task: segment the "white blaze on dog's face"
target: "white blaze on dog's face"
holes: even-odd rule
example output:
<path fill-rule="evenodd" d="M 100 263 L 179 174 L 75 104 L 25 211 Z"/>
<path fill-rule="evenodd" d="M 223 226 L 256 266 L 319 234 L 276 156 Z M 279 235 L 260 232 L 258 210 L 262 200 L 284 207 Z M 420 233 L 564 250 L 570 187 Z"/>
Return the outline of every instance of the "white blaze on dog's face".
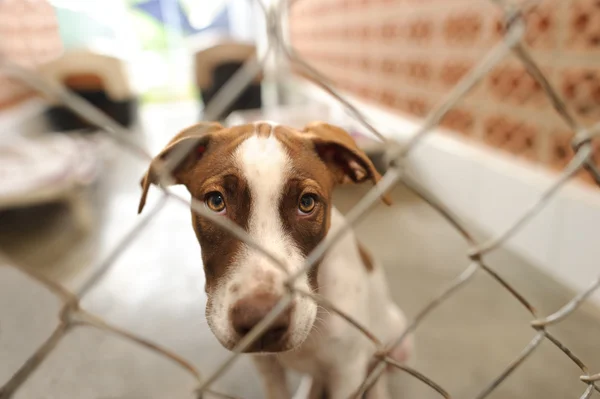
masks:
<path fill-rule="evenodd" d="M 366 156 L 357 149 L 352 139 L 342 130 L 323 123 L 310 125 L 303 131 L 267 123 L 257 123 L 226 129 L 217 124 L 195 126 L 177 135 L 156 159 L 163 159 L 175 148 L 201 135 L 200 141 L 173 174 L 177 183 L 185 184 L 194 198 L 205 203 L 207 210 L 229 219 L 247 231 L 252 239 L 271 253 L 285 265 L 285 271 L 263 255 L 209 220 L 192 212 L 193 227 L 201 247 L 206 279 L 207 304 L 206 317 L 215 336 L 228 349 L 232 348 L 284 297 L 286 273 L 293 274 L 302 267 L 307 256 L 325 237 L 329 228 L 331 209 L 331 192 L 335 184 L 350 181 L 379 180 L 379 176 Z M 289 306 L 247 351 L 254 352 L 280 352 L 298 347 L 308 336 L 315 321 L 317 306 L 311 299 L 298 295 Z M 317 266 L 295 281 L 295 286 L 306 291 L 318 291 Z M 141 211 L 149 185 L 156 180 L 151 166 L 143 182 L 144 191 L 140 206 Z"/>

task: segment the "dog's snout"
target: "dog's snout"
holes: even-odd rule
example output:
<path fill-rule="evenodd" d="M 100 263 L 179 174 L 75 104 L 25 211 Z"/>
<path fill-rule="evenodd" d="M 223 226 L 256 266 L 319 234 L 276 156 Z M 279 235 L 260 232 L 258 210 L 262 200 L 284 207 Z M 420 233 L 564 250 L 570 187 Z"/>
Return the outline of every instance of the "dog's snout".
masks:
<path fill-rule="evenodd" d="M 246 297 L 237 301 L 231 309 L 230 316 L 233 329 L 241 336 L 245 335 L 261 321 L 276 305 L 281 298 L 272 294 L 261 294 Z M 264 346 L 269 346 L 277 343 L 282 340 L 289 328 L 291 320 L 291 307 L 288 307 L 271 323 L 268 329 L 262 336 L 261 340 Z"/>

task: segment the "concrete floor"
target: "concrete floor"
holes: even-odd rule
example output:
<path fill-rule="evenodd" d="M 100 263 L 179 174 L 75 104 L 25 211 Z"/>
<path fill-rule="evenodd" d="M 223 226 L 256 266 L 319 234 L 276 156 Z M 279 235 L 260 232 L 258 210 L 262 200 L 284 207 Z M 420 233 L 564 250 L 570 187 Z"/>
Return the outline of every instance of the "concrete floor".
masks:
<path fill-rule="evenodd" d="M 194 363 L 203 374 L 211 373 L 227 355 L 208 330 L 204 315 L 203 277 L 198 248 L 189 221 L 189 211 L 179 203 L 169 203 L 84 301 L 83 306 L 115 324 L 168 347 Z M 456 398 L 472 398 L 519 354 L 535 333 L 529 326 L 530 316 L 511 295 L 487 275 L 480 273 L 465 287 L 430 315 L 417 331 L 417 360 L 414 367 L 447 389 Z M 94 207 L 94 229 L 86 235 L 78 228 L 67 207 L 56 205 L 0 214 L 0 248 L 16 262 L 23 263 L 72 288 L 78 287 L 138 218 L 136 214 L 140 177 L 146 165 L 115 147 L 111 147 L 103 178 L 87 195 Z M 25 399 L 50 398 L 109 399 L 191 398 L 194 380 L 165 359 L 121 339 L 90 328 L 79 328 L 70 333 L 15 397 Z M 358 235 L 386 267 L 393 296 L 411 318 L 467 265 L 466 245 L 457 233 L 424 203 L 400 188 L 396 190 L 394 207 L 379 206 L 357 228 Z M 0 384 L 7 380 L 54 328 L 59 304 L 51 294 L 0 261 Z M 579 398 L 586 386 L 579 381 L 580 371 L 562 352 L 547 342 L 489 397 L 492 398 Z M 556 310 L 574 294 L 510 253 L 498 251 L 489 256 L 489 264 L 527 297 L 544 315 Z M 600 371 L 600 310 L 591 306 L 585 306 L 551 331 L 594 371 Z M 179 108 L 146 110 L 143 117 L 145 136 L 139 136 L 155 153 L 177 129 L 193 121 L 194 111 Z M 262 398 L 256 374 L 247 360 L 242 358 L 214 387 L 222 392 L 245 398 Z M 427 399 L 440 397 L 428 387 L 405 375 L 397 374 L 394 397 Z M 347 211 L 368 187 L 340 189 L 335 197 L 340 210 Z M 153 191 L 150 198 L 155 201 L 159 191 Z"/>

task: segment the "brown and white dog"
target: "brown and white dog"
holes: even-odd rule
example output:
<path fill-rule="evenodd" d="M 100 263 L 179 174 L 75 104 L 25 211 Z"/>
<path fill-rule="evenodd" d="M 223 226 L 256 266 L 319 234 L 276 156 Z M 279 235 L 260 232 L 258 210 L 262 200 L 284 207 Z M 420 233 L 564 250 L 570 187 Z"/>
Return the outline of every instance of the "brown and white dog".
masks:
<path fill-rule="evenodd" d="M 227 128 L 215 123 L 195 125 L 179 133 L 154 160 L 163 159 L 177 147 L 200 137 L 197 148 L 172 173 L 176 183 L 185 185 L 193 197 L 204 202 L 207 209 L 233 221 L 247 231 L 250 236 L 282 261 L 291 274 L 300 269 L 307 255 L 332 232 L 344 226 L 346 220 L 332 204 L 332 190 L 336 184 L 368 181 L 377 182 L 381 177 L 369 159 L 343 129 L 321 122 L 310 124 L 301 131 L 267 122 L 256 123 Z M 328 312 L 309 298 L 298 295 L 289 307 L 249 349 L 263 379 L 267 397 L 271 399 L 290 398 L 284 369 L 292 369 L 312 376 L 313 381 L 310 396 L 317 398 L 324 393 L 332 399 L 348 399 L 365 378 L 376 348 L 359 330 L 332 312 Z M 271 261 L 207 219 L 192 212 L 193 227 L 200 245 L 206 280 L 207 305 L 206 316 L 212 332 L 225 348 L 232 349 L 283 297 L 286 274 Z M 397 337 L 405 327 L 405 316 L 390 298 L 383 271 L 372 259 L 351 231 L 332 247 L 314 268 L 295 282 L 296 287 L 318 294 L 352 317 L 386 343 Z M 399 361 L 405 363 L 413 349 L 410 338 L 390 355 Z M 139 212 L 143 208 L 149 186 L 156 181 L 153 162 L 142 182 L 143 191 Z M 385 378 L 381 378 L 367 394 L 372 398 L 389 398 Z"/>

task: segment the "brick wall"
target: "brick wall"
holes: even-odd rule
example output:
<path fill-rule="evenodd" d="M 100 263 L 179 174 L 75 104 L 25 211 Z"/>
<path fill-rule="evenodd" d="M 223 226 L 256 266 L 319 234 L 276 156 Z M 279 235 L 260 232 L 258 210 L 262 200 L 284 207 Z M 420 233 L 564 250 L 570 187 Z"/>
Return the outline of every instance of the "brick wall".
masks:
<path fill-rule="evenodd" d="M 55 14 L 53 7 L 45 0 L 0 0 L 0 55 L 23 66 L 34 67 L 39 64 L 59 55 L 62 50 L 62 46 Z M 30 89 L 0 73 L 0 110 L 14 106 L 35 95 Z"/>
<path fill-rule="evenodd" d="M 329 77 L 342 89 L 394 112 L 423 117 L 502 36 L 501 12 L 490 2 L 470 0 L 303 0 L 297 2 L 290 14 L 290 34 L 293 45 L 311 64 Z M 556 114 L 537 83 L 526 73 L 522 65 L 513 57 L 505 60 L 487 76 L 483 82 L 444 119 L 442 124 L 464 137 L 493 147 L 528 161 L 554 169 L 564 166 L 573 155 L 568 140 L 573 134 Z M 600 121 L 600 0 L 543 0 L 540 6 L 527 15 L 526 43 L 550 79 L 560 90 L 582 123 L 589 125 Z M 600 145 L 596 145 L 596 161 L 600 161 Z M 589 180 L 582 173 L 580 179 Z"/>

